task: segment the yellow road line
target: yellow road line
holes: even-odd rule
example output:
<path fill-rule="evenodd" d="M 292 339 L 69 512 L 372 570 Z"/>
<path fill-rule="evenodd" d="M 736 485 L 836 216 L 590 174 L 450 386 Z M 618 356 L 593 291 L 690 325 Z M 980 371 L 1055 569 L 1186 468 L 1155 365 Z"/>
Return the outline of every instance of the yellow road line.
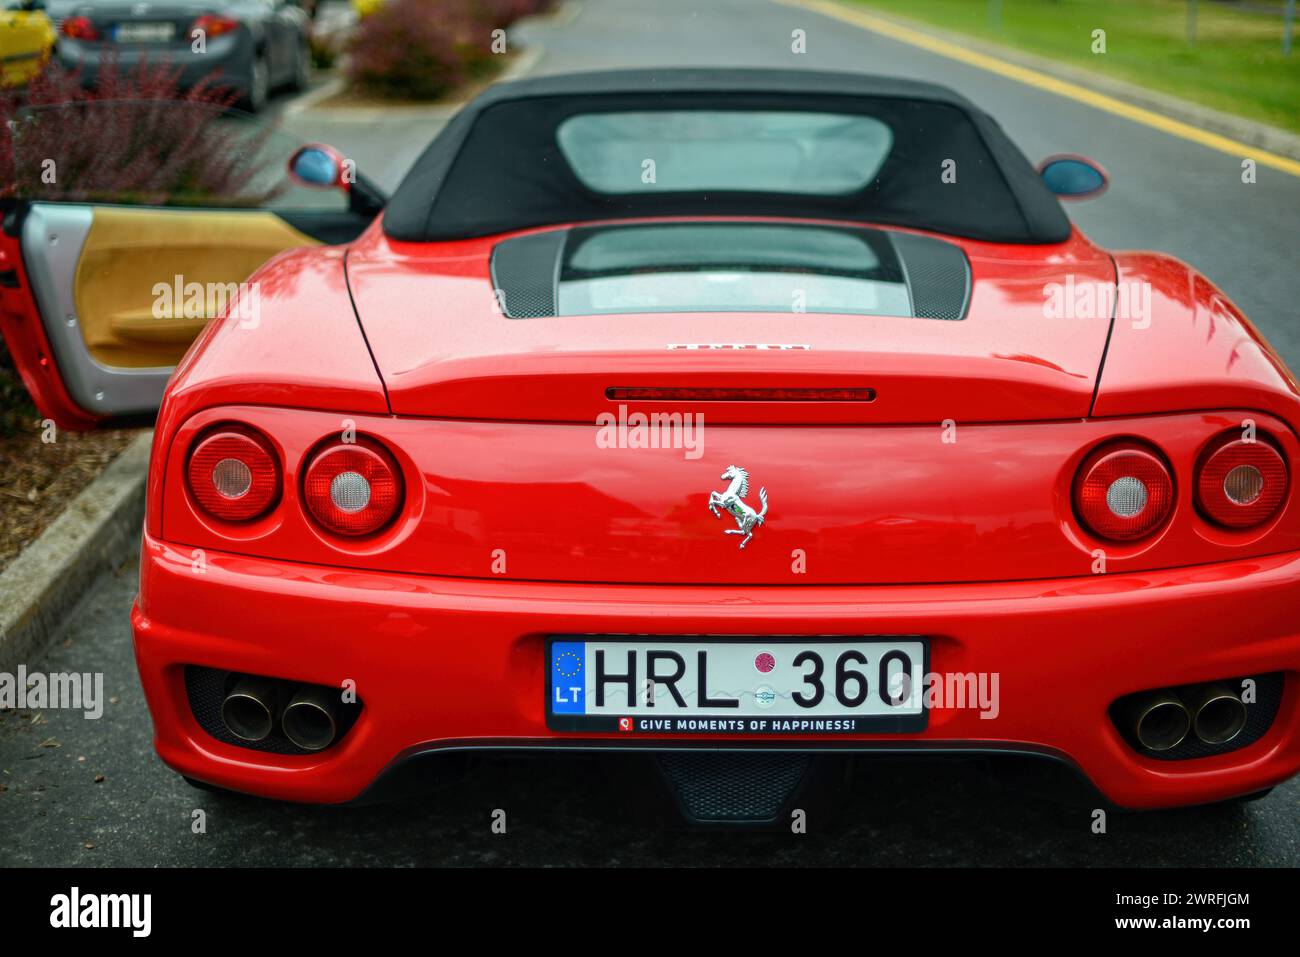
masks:
<path fill-rule="evenodd" d="M 1300 177 L 1300 162 L 1197 127 L 1095 91 L 1080 85 L 967 48 L 932 35 L 871 14 L 865 11 L 825 0 L 774 0 L 788 6 L 813 10 L 899 41 L 1076 101 L 1241 159 L 1250 158 L 1263 165 Z"/>

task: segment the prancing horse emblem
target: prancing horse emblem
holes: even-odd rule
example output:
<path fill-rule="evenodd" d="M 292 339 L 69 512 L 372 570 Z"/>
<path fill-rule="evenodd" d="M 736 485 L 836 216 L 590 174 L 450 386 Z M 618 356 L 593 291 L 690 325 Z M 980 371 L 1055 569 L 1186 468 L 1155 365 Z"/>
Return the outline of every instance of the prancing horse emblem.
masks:
<path fill-rule="evenodd" d="M 768 501 L 765 487 L 758 490 L 762 510 L 756 511 L 743 500 L 749 493 L 749 478 L 747 470 L 730 464 L 720 477 L 731 482 L 723 492 L 711 491 L 708 506 L 715 517 L 721 517 L 720 509 L 727 511 L 736 519 L 738 529 L 726 529 L 726 534 L 744 535 L 739 546 L 742 550 L 752 536 L 755 528 L 764 524 L 768 506 Z"/>

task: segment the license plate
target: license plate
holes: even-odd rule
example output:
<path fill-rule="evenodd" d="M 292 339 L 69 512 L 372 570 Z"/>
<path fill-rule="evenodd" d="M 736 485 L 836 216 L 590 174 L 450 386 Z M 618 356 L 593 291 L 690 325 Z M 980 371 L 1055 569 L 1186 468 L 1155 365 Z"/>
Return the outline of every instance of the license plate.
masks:
<path fill-rule="evenodd" d="M 854 638 L 630 639 L 556 635 L 547 641 L 547 721 L 551 730 L 656 734 L 809 734 L 914 732 L 925 729 L 927 715 L 923 703 L 924 677 L 928 664 L 928 644 L 918 636 Z"/>
<path fill-rule="evenodd" d="M 176 27 L 174 23 L 164 22 L 143 22 L 139 23 L 125 23 L 117 26 L 114 34 L 116 41 L 124 43 L 154 43 L 169 42 L 175 37 Z"/>

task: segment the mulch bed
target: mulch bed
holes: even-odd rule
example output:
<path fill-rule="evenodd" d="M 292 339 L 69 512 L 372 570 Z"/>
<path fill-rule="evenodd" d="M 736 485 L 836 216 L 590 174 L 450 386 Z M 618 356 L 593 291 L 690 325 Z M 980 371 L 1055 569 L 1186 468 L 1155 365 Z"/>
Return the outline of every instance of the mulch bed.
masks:
<path fill-rule="evenodd" d="M 12 436 L 0 436 L 0 570 L 6 566 L 57 517 L 70 500 L 89 484 L 130 442 L 139 430 L 108 430 L 90 433 L 58 432 L 54 443 L 42 442 L 42 431 L 35 422 Z"/>
<path fill-rule="evenodd" d="M 473 99 L 494 83 L 518 55 L 515 50 L 495 57 L 490 74 L 475 78 L 450 90 L 442 97 L 432 100 L 387 97 L 346 85 L 339 91 L 315 104 L 313 108 L 328 109 L 452 108 L 456 108 Z"/>

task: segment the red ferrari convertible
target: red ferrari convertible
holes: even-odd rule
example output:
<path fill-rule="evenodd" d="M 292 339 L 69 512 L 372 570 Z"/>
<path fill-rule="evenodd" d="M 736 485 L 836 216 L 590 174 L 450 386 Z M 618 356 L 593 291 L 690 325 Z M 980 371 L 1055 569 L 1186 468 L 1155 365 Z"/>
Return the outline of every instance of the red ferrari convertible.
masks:
<path fill-rule="evenodd" d="M 162 760 L 195 783 L 286 800 L 333 803 L 372 798 L 407 772 L 486 752 L 640 752 L 688 819 L 711 822 L 787 821 L 828 758 L 1027 755 L 1076 773 L 1116 807 L 1155 808 L 1258 795 L 1300 770 L 1300 516 L 1288 478 L 1300 455 L 1300 393 L 1294 376 L 1223 292 L 1167 255 L 1101 250 L 1071 225 L 1058 200 L 1100 193 L 1106 174 L 1082 156 L 1054 156 L 1035 169 L 988 116 L 946 88 L 883 78 L 811 72 L 670 70 L 557 76 L 494 86 L 455 116 L 387 199 L 326 146 L 303 147 L 290 164 L 295 181 L 348 192 L 346 212 L 169 210 L 35 201 L 11 205 L 0 242 L 4 333 L 44 414 L 73 429 L 157 413 L 133 637 Z M 216 274 L 243 280 L 219 315 L 148 311 L 148 290 L 175 299 Z"/>

